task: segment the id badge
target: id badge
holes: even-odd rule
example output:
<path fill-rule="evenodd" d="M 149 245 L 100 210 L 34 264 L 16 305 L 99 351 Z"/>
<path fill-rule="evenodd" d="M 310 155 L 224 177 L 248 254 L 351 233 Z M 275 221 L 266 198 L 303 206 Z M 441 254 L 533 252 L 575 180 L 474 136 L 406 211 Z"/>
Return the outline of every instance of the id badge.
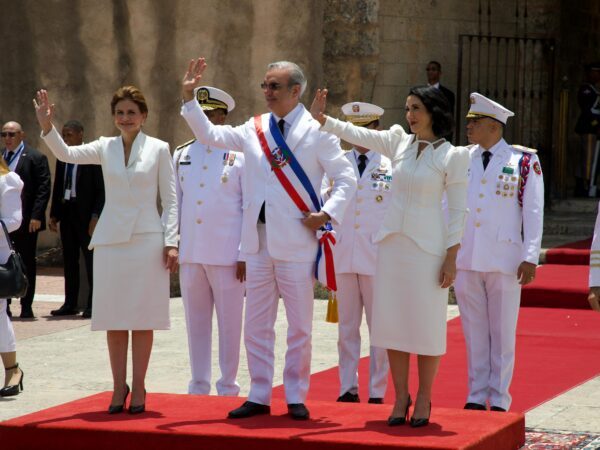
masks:
<path fill-rule="evenodd" d="M 71 189 L 65 189 L 64 199 L 66 200 L 70 200 L 71 196 Z"/>

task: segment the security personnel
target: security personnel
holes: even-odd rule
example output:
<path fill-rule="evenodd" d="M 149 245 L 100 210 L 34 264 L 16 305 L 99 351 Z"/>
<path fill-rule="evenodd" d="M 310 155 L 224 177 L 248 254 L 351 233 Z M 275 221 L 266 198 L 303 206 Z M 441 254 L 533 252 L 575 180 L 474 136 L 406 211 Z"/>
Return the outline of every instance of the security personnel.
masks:
<path fill-rule="evenodd" d="M 533 281 L 539 257 L 543 227 L 544 191 L 543 178 L 539 160 L 534 150 L 508 145 L 502 136 L 508 118 L 515 114 L 477 92 L 470 95 L 471 106 L 467 116 L 467 137 L 474 146 L 470 150 L 471 159 L 467 203 L 470 211 L 457 259 L 457 273 L 455 288 L 467 349 L 469 378 L 468 383 L 469 392 L 465 409 L 485 410 L 488 400 L 492 411 L 507 411 L 512 403 L 509 391 L 514 365 L 516 327 L 520 301 L 521 286 Z"/>
<path fill-rule="evenodd" d="M 177 148 L 173 158 L 178 176 L 176 184 L 180 216 L 180 283 L 185 311 L 192 378 L 189 384 L 189 394 L 209 394 L 211 386 L 211 344 L 213 307 L 216 311 L 219 340 L 219 362 L 222 377 L 215 383 L 218 395 L 237 396 L 240 388 L 236 380 L 239 361 L 244 293 L 245 265 L 239 254 L 242 220 L 242 181 L 244 170 L 244 154 L 207 146 L 193 140 Z M 235 103 L 232 97 L 222 90 L 207 86 L 201 86 L 195 90 L 195 97 L 210 120 L 215 124 L 223 124 L 229 111 L 233 110 Z"/>
<path fill-rule="evenodd" d="M 334 251 L 339 318 L 338 335 L 340 394 L 337 402 L 359 402 L 358 387 L 358 367 L 360 358 L 361 340 L 360 329 L 364 309 L 369 329 L 371 325 L 371 314 L 372 310 L 377 247 L 372 238 L 381 226 L 391 195 L 392 167 L 389 159 L 366 148 L 356 146 L 345 155 L 353 166 L 358 182 L 358 189 L 346 210 L 342 224 L 334 227 L 337 242 Z M 385 349 L 370 346 L 370 356 L 369 403 L 383 403 L 387 384 L 389 365 Z M 379 119 L 384 113 L 383 109 L 373 104 L 358 102 L 352 102 L 342 106 L 342 110 L 348 121 L 358 126 L 374 129 L 379 128 Z M 322 192 L 325 196 L 330 188 L 329 181 L 325 176 Z"/>

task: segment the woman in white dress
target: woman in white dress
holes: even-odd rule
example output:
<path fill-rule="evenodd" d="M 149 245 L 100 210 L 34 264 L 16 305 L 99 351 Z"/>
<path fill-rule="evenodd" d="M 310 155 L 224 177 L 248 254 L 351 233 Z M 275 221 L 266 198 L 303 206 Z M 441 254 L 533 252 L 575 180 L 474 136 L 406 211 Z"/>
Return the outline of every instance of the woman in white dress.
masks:
<path fill-rule="evenodd" d="M 4 397 L 17 395 L 23 388 L 23 372 L 19 367 L 17 360 L 15 335 L 11 321 L 7 314 L 7 299 L 0 299 L 0 356 L 2 360 L 5 372 L 4 384 L 0 391 L 0 396 Z M 9 232 L 17 230 L 22 222 L 22 211 L 21 194 L 23 183 L 19 176 L 15 173 L 10 171 L 3 158 L 0 158 L 0 217 Z M 0 228 L 0 263 L 5 263 L 10 255 L 10 250 L 4 231 Z"/>
<path fill-rule="evenodd" d="M 428 425 L 431 409 L 431 391 L 441 356 L 446 350 L 446 319 L 448 288 L 453 282 L 456 274 L 456 258 L 467 212 L 466 201 L 469 156 L 466 148 L 454 147 L 442 137 L 452 131 L 453 121 L 448 102 L 438 89 L 427 87 L 411 88 L 406 101 L 406 118 L 412 134 L 407 134 L 399 124 L 385 131 L 372 130 L 339 121 L 324 115 L 327 91 L 318 90 L 311 109 L 312 116 L 321 123 L 323 131 L 330 132 L 352 144 L 361 146 L 380 153 L 391 159 L 393 168 L 392 197 L 381 228 L 373 237 L 375 242 L 379 242 L 371 333 L 371 345 L 387 349 L 397 400 L 387 423 L 391 426 L 400 425 L 406 422 L 411 401 L 408 389 L 408 374 L 410 353 L 418 354 L 419 388 L 410 425 L 416 427 Z M 448 203 L 448 221 L 444 217 L 442 203 L 444 192 Z"/>
<path fill-rule="evenodd" d="M 129 412 L 135 414 L 145 411 L 145 376 L 149 361 L 153 339 L 153 329 L 169 329 L 169 272 L 177 269 L 177 212 L 174 173 L 168 144 L 143 133 L 142 126 L 148 114 L 147 104 L 140 90 L 132 86 L 125 86 L 116 91 L 110 103 L 115 126 L 122 133 L 116 137 L 102 137 L 90 143 L 71 147 L 66 145 L 52 123 L 54 107 L 49 101 L 47 91 L 38 91 L 34 104 L 43 139 L 58 159 L 67 163 L 102 165 L 106 196 L 105 206 L 91 239 L 90 248 L 94 248 L 94 284 L 92 318 L 92 330 L 106 330 L 114 388 L 109 414 L 123 411 L 129 390 L 126 380 L 127 348 L 131 329 L 133 377 Z M 156 202 L 159 193 L 163 210 L 163 220 L 160 216 Z"/>

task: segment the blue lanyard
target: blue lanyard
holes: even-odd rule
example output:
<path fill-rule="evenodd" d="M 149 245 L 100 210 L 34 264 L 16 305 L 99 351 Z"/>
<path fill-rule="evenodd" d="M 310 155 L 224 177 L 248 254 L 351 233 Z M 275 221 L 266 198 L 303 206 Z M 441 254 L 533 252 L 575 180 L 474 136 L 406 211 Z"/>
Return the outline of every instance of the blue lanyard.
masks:
<path fill-rule="evenodd" d="M 19 150 L 14 151 L 12 155 L 8 159 L 7 157 L 9 152 L 6 148 L 4 157 L 8 167 L 9 167 L 13 160 L 15 160 L 20 154 L 24 148 L 24 144 L 22 143 L 21 143 L 18 149 Z"/>

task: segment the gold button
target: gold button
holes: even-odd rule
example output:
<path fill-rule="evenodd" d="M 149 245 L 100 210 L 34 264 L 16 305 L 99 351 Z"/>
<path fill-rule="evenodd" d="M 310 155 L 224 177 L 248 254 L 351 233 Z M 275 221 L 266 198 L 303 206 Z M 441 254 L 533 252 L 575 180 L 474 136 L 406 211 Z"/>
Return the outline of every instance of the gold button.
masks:
<path fill-rule="evenodd" d="M 201 219 L 197 219 L 196 222 L 197 224 L 201 224 L 202 222 L 202 220 Z"/>
<path fill-rule="evenodd" d="M 204 170 L 207 170 L 208 168 L 205 164 L 203 167 Z"/>
<path fill-rule="evenodd" d="M 360 214 L 360 210 L 357 210 L 355 213 L 356 216 L 359 216 Z"/>
<path fill-rule="evenodd" d="M 363 186 L 362 185 L 358 185 L 358 189 L 361 190 L 363 189 Z"/>
<path fill-rule="evenodd" d="M 209 148 L 205 151 L 207 151 L 207 153 L 211 153 L 213 151 Z"/>
<path fill-rule="evenodd" d="M 360 203 L 364 200 L 361 198 L 357 198 L 356 201 L 358 203 Z"/>
<path fill-rule="evenodd" d="M 202 200 L 198 200 L 197 203 L 199 205 L 200 205 L 204 202 Z"/>
<path fill-rule="evenodd" d="M 481 212 L 481 208 L 477 208 L 476 210 L 477 212 Z"/>
<path fill-rule="evenodd" d="M 487 180 L 486 179 L 482 179 L 481 182 L 481 184 L 486 184 Z"/>
<path fill-rule="evenodd" d="M 355 224 L 354 228 L 356 229 L 360 228 L 360 225 L 359 224 Z"/>
<path fill-rule="evenodd" d="M 200 187 L 203 188 L 204 187 L 204 183 L 200 183 Z"/>
<path fill-rule="evenodd" d="M 479 196 L 479 198 L 483 198 L 484 196 L 484 194 L 480 193 Z"/>
<path fill-rule="evenodd" d="M 476 227 L 480 227 L 480 223 L 478 222 L 476 223 L 475 224 Z"/>

